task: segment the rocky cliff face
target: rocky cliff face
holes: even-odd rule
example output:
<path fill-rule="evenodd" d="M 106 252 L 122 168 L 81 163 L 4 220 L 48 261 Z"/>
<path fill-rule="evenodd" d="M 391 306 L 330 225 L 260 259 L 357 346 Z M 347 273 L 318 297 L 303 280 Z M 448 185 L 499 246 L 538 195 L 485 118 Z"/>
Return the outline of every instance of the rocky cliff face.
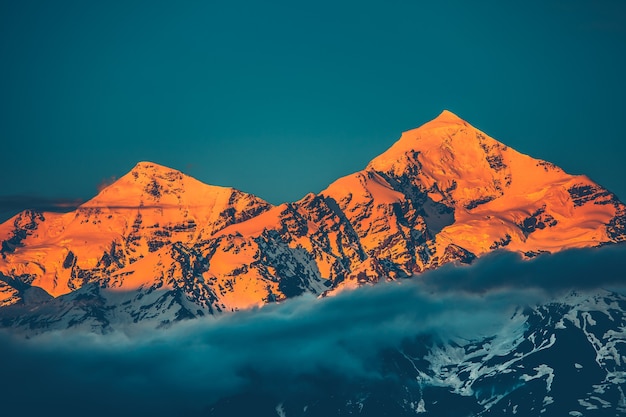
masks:
<path fill-rule="evenodd" d="M 523 155 L 484 134 L 448 111 L 436 119 L 404 134 L 391 148 L 370 162 L 364 170 L 341 178 L 317 195 L 309 194 L 299 201 L 274 207 L 258 198 L 234 189 L 205 185 L 175 170 L 150 163 L 139 163 L 133 170 L 73 212 L 62 214 L 24 211 L 0 226 L 0 305 L 19 307 L 27 302 L 44 305 L 50 312 L 48 325 L 68 326 L 67 321 L 53 318 L 78 299 L 111 307 L 128 320 L 139 321 L 149 317 L 163 323 L 182 318 L 253 307 L 306 293 L 327 294 L 368 283 L 409 277 L 450 262 L 467 263 L 494 250 L 516 251 L 526 257 L 578 247 L 598 246 L 626 240 L 626 208 L 614 195 L 584 176 L 572 176 L 552 164 Z M 105 327 L 109 318 L 84 314 L 73 322 Z M 27 296 L 37 288 L 45 289 L 37 297 Z M 12 312 L 10 323 L 20 322 Z M 58 298 L 49 302 L 46 293 Z"/>

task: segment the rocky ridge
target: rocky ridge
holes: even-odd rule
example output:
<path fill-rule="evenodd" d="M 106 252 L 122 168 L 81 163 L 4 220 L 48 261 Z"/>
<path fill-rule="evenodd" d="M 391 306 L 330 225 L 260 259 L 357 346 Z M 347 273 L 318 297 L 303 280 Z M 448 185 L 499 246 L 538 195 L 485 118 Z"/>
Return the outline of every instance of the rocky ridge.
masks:
<path fill-rule="evenodd" d="M 23 321 L 19 313 L 25 306 L 50 312 L 41 327 L 68 326 L 66 309 L 76 315 L 71 323 L 105 330 L 112 317 L 82 310 L 82 306 L 101 305 L 132 322 L 151 318 L 162 325 L 178 319 L 254 307 L 307 293 L 322 295 L 384 280 L 407 278 L 450 262 L 466 263 L 495 250 L 515 251 L 527 258 L 571 248 L 600 246 L 626 240 L 626 207 L 610 192 L 583 175 L 569 175 L 551 163 L 531 158 L 502 144 L 446 110 L 438 118 L 404 134 L 391 148 L 370 162 L 364 170 L 339 179 L 318 194 L 310 194 L 296 202 L 273 206 L 254 196 L 234 189 L 207 185 L 175 170 L 145 161 L 73 212 L 61 214 L 26 210 L 0 226 L 0 305 L 4 307 L 5 325 L 14 326 Z"/>

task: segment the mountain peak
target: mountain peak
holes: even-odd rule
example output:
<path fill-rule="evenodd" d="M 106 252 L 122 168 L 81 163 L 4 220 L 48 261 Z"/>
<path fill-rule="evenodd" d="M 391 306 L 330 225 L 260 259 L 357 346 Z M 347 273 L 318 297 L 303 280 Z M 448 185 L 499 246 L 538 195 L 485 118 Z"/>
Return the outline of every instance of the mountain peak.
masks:
<path fill-rule="evenodd" d="M 458 131 L 462 130 L 471 131 L 470 134 L 466 139 L 470 137 L 477 138 L 475 133 L 481 133 L 455 114 L 447 110 L 443 110 L 437 117 L 419 127 L 403 132 L 399 140 L 390 147 L 387 151 L 370 161 L 366 169 L 372 169 L 383 172 L 398 166 L 398 164 L 405 166 L 407 155 L 417 152 L 424 152 L 430 150 L 435 150 L 443 147 L 450 149 L 452 148 L 452 139 Z M 469 141 L 460 141 L 465 143 L 458 143 L 458 138 L 454 140 L 458 151 L 470 144 Z"/>
<path fill-rule="evenodd" d="M 158 201 L 164 192 L 169 194 L 176 195 L 183 191 L 182 183 L 192 179 L 181 172 L 175 169 L 155 163 L 147 161 L 140 161 L 130 171 L 102 190 L 96 197 L 82 206 L 98 205 L 108 203 L 118 202 L 124 200 L 142 201 L 144 198 L 153 201 Z"/>
<path fill-rule="evenodd" d="M 153 167 L 166 168 L 168 168 L 164 166 L 150 161 L 138 161 L 133 169 L 148 169 Z"/>
<path fill-rule="evenodd" d="M 140 161 L 131 169 L 130 173 L 134 173 L 151 175 L 156 174 L 182 174 L 179 170 L 162 165 L 153 162 L 147 161 Z"/>
<path fill-rule="evenodd" d="M 452 112 L 444 109 L 433 121 L 448 122 L 459 122 L 464 123 L 463 119 L 462 119 L 458 116 Z"/>

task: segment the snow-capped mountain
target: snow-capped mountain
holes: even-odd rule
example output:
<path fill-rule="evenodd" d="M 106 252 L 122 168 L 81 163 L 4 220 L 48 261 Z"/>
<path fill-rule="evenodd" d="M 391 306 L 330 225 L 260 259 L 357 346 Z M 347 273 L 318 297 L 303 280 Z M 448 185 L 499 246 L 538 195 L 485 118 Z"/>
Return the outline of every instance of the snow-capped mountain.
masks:
<path fill-rule="evenodd" d="M 17 400 L 3 402 L 3 409 L 29 415 L 48 413 L 56 403 L 66 416 L 83 415 L 86 406 L 96 415 L 207 416 L 211 415 L 302 416 L 354 415 L 371 416 L 617 416 L 626 414 L 626 299 L 623 294 L 624 246 L 626 239 L 626 207 L 616 196 L 584 176 L 570 175 L 552 164 L 516 152 L 447 111 L 429 123 L 408 132 L 361 171 L 339 179 L 317 194 L 276 206 L 235 189 L 205 185 L 173 169 L 145 161 L 69 214 L 24 211 L 0 226 L 0 356 L 9 378 L 0 378 L 0 391 Z M 104 398 L 117 398 L 93 410 L 92 388 Z"/>
<path fill-rule="evenodd" d="M 307 293 L 325 295 L 373 282 L 410 277 L 451 262 L 468 263 L 494 250 L 515 251 L 528 259 L 544 252 L 557 252 L 568 248 L 595 247 L 626 240 L 626 207 L 611 193 L 586 177 L 570 175 L 551 163 L 531 158 L 498 142 L 446 110 L 439 117 L 421 127 L 404 133 L 393 146 L 370 162 L 364 170 L 339 179 L 317 195 L 311 193 L 299 201 L 273 206 L 254 196 L 232 189 L 203 184 L 173 169 L 144 162 L 74 211 L 62 214 L 26 210 L 0 226 L 0 303 L 5 325 L 18 327 L 36 315 L 42 329 L 82 325 L 105 332 L 110 323 L 154 320 L 157 325 L 184 318 L 249 308 Z"/>

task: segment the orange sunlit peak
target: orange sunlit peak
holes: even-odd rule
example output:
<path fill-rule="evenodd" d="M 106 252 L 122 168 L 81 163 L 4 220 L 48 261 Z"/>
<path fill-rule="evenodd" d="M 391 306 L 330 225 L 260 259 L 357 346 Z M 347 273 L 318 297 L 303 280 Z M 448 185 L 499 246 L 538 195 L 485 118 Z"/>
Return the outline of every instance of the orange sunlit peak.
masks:
<path fill-rule="evenodd" d="M 451 121 L 461 121 L 462 119 L 452 112 L 448 110 L 444 109 L 439 115 L 436 119 L 437 120 L 444 121 L 442 120 Z"/>
<path fill-rule="evenodd" d="M 179 171 L 172 168 L 152 162 L 148 161 L 141 161 L 137 163 L 133 169 L 133 171 L 158 170 L 177 171 Z"/>

